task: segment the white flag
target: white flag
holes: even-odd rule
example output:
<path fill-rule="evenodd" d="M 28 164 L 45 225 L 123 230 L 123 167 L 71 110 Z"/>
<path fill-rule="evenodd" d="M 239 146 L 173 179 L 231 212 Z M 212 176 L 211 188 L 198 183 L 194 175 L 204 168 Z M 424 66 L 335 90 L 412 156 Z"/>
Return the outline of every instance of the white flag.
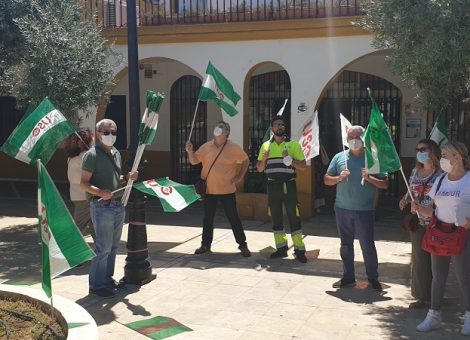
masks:
<path fill-rule="evenodd" d="M 319 134 L 318 113 L 319 112 L 315 111 L 312 116 L 304 123 L 300 132 L 300 137 L 299 142 L 302 148 L 306 161 L 315 157 L 319 155 L 320 153 Z"/>
<path fill-rule="evenodd" d="M 348 130 L 352 127 L 352 125 L 340 112 L 341 130 L 342 138 L 342 142 L 345 147 L 349 147 L 347 139 L 347 134 Z"/>

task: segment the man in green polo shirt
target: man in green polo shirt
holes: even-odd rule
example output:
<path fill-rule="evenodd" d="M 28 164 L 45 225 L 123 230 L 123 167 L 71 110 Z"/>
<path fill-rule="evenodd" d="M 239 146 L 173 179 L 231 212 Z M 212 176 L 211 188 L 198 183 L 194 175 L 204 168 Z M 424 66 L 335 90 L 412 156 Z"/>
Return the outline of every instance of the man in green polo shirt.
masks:
<path fill-rule="evenodd" d="M 90 213 L 95 229 L 96 236 L 95 245 L 95 256 L 91 263 L 89 275 L 89 293 L 105 298 L 115 297 L 116 291 L 121 285 L 114 281 L 113 276 L 116 256 L 125 216 L 125 208 L 121 202 L 121 198 L 113 196 L 113 191 L 121 187 L 121 183 L 130 178 L 135 181 L 138 177 L 138 171 L 130 172 L 125 176 L 121 174 L 121 157 L 119 151 L 113 146 L 116 140 L 117 128 L 115 122 L 109 119 L 103 119 L 96 124 L 96 145 L 86 152 L 83 157 L 80 187 L 87 193 L 87 198 L 90 202 Z"/>
<path fill-rule="evenodd" d="M 296 169 L 303 170 L 306 166 L 305 158 L 300 145 L 297 141 L 291 141 L 285 134 L 285 123 L 282 116 L 275 116 L 271 121 L 271 129 L 273 133 L 273 137 L 261 146 L 258 158 L 257 169 L 260 172 L 265 172 L 267 176 L 268 209 L 273 221 L 273 229 L 275 242 L 277 250 L 271 256 L 271 258 L 279 258 L 288 257 L 287 252 L 288 248 L 287 237 L 283 224 L 283 204 L 285 206 L 291 230 L 291 235 L 294 246 L 294 253 L 297 259 L 302 263 L 306 263 L 307 259 L 305 255 L 305 246 L 302 237 L 302 231 L 298 204 L 296 183 L 295 179 L 296 175 Z"/>

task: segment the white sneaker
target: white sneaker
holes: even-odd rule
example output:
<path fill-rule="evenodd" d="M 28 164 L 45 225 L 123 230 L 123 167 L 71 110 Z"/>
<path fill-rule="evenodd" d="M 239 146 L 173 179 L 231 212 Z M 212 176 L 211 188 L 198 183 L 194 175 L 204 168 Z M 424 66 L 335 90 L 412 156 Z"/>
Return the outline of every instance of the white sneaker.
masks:
<path fill-rule="evenodd" d="M 423 322 L 420 323 L 416 328 L 416 330 L 422 332 L 426 332 L 439 328 L 441 325 L 442 319 L 441 312 L 439 311 L 430 309 L 428 312 L 426 317 Z M 470 315 L 469 317 L 469 332 L 470 330 Z"/>
<path fill-rule="evenodd" d="M 466 311 L 465 315 L 464 316 L 464 322 L 463 326 L 461 330 L 461 334 L 466 336 L 470 335 L 470 311 Z"/>

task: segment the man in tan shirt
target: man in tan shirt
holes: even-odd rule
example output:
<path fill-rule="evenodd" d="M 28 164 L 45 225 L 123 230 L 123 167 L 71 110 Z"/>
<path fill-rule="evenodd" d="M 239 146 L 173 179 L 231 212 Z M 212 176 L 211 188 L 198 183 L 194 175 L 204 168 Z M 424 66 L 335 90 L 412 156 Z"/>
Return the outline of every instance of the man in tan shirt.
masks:
<path fill-rule="evenodd" d="M 202 163 L 202 167 L 201 177 L 207 181 L 206 197 L 204 201 L 204 212 L 202 242 L 201 247 L 195 250 L 195 254 L 201 254 L 210 251 L 212 240 L 213 240 L 214 218 L 218 200 L 222 203 L 226 215 L 231 225 L 236 241 L 239 245 L 239 249 L 244 257 L 250 257 L 251 253 L 247 247 L 246 238 L 236 207 L 236 184 L 242 180 L 247 171 L 249 163 L 248 157 L 241 147 L 229 140 L 230 128 L 229 124 L 223 121 L 219 121 L 214 128 L 214 139 L 207 142 L 194 152 L 192 143 L 188 142 L 186 146 L 189 162 L 193 165 Z"/>

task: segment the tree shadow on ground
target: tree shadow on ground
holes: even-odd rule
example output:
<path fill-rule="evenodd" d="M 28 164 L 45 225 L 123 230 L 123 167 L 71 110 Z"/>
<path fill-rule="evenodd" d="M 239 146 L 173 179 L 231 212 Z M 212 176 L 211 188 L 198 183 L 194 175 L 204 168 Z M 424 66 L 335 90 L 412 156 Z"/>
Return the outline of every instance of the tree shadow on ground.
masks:
<path fill-rule="evenodd" d="M 0 279 L 20 280 L 40 282 L 41 258 L 41 247 L 38 243 L 37 224 L 23 224 L 0 229 L 0 252 L 1 256 L 0 265 Z"/>
<path fill-rule="evenodd" d="M 462 317 L 462 313 L 459 309 L 459 305 L 458 301 L 452 301 L 446 300 L 446 307 L 443 311 L 443 324 L 441 328 L 430 332 L 421 333 L 414 330 L 417 325 L 426 318 L 427 309 L 411 309 L 404 307 L 393 306 L 381 307 L 374 305 L 370 306 L 366 315 L 369 315 L 380 322 L 380 326 L 384 333 L 389 334 L 388 338 L 393 339 L 424 339 L 428 340 L 449 339 L 464 339 L 468 338 L 461 335 L 460 332 L 463 322 Z M 404 333 L 408 329 L 408 334 Z"/>

